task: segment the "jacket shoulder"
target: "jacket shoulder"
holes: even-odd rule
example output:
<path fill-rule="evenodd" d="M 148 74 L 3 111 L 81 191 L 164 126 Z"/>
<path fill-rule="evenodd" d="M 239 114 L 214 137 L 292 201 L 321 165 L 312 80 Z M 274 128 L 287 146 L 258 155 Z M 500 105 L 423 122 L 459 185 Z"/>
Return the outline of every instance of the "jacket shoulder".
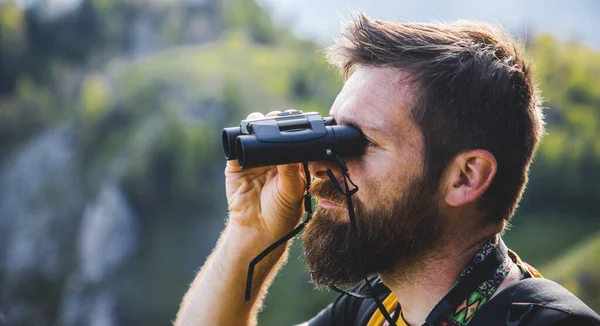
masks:
<path fill-rule="evenodd" d="M 539 278 L 528 278 L 510 285 L 491 300 L 477 313 L 470 325 L 505 325 L 509 326 L 528 325 L 600 325 L 600 316 L 573 294 L 560 285 L 550 280 Z"/>

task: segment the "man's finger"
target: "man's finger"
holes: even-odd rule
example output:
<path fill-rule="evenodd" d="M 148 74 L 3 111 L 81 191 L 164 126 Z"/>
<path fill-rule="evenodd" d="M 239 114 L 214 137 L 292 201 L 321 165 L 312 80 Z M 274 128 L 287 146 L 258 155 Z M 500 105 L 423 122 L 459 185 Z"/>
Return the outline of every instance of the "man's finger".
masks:
<path fill-rule="evenodd" d="M 281 191 L 287 195 L 295 195 L 305 187 L 304 181 L 301 176 L 300 169 L 300 164 L 289 164 L 285 165 L 281 165 L 277 166 L 278 174 L 279 174 L 278 187 Z M 288 198 L 289 201 L 292 198 Z"/>
<path fill-rule="evenodd" d="M 262 113 L 258 112 L 253 112 L 247 116 L 246 120 L 250 120 L 263 118 L 265 116 Z"/>
<path fill-rule="evenodd" d="M 277 110 L 276 111 L 272 111 L 267 114 L 266 116 L 268 117 L 272 116 L 276 116 L 278 114 L 282 112 Z"/>
<path fill-rule="evenodd" d="M 226 164 L 226 167 L 225 172 L 228 173 L 236 173 L 241 171 L 243 169 L 241 169 L 237 160 L 228 160 Z"/>

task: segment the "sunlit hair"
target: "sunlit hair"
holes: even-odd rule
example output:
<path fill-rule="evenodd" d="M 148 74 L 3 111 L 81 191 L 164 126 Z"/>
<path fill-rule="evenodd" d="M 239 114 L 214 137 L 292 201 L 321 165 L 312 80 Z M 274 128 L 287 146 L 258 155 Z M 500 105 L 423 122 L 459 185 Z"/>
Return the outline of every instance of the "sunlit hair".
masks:
<path fill-rule="evenodd" d="M 529 166 L 544 130 L 543 116 L 540 106 L 540 98 L 533 79 L 532 69 L 524 60 L 522 46 L 501 28 L 471 21 L 439 24 L 427 23 L 400 23 L 372 20 L 360 11 L 345 26 L 339 39 L 326 52 L 328 61 L 341 69 L 346 79 L 354 67 L 365 66 L 394 67 L 409 73 L 416 90 L 412 100 L 412 118 L 422 131 L 425 141 L 425 154 L 424 163 L 427 173 L 439 181 L 447 165 L 456 154 L 471 149 L 486 149 L 494 155 L 498 164 L 496 175 L 491 185 L 480 199 L 479 204 L 491 221 L 497 222 L 511 219 L 527 183 Z"/>

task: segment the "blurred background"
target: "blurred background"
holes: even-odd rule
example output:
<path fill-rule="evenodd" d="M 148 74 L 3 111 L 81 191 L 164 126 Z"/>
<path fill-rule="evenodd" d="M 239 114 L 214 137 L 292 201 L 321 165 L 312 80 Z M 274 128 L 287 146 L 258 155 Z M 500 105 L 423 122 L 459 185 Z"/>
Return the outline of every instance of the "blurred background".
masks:
<path fill-rule="evenodd" d="M 289 108 L 327 113 L 343 82 L 339 73 L 325 64 L 321 50 L 339 30 L 340 20 L 348 17 L 349 9 L 363 8 L 367 13 L 379 19 L 425 21 L 470 18 L 500 22 L 526 42 L 528 56 L 534 63 L 545 101 L 548 133 L 544 139 L 531 170 L 529 187 L 505 239 L 508 245 L 547 276 L 576 293 L 596 311 L 600 310 L 600 53 L 600 3 L 592 0 L 574 2 L 513 0 L 490 3 L 463 0 L 450 2 L 410 1 L 378 2 L 361 1 L 271 0 L 125 1 L 105 0 L 0 0 L 0 325 L 169 325 L 188 286 L 215 244 L 227 216 L 223 171 L 225 165 L 219 133 L 223 127 L 235 125 L 250 112 Z M 309 319 L 335 297 L 334 293 L 314 291 L 308 281 L 298 240 L 294 244 L 290 260 L 273 285 L 260 318 L 260 325 L 289 325 Z"/>

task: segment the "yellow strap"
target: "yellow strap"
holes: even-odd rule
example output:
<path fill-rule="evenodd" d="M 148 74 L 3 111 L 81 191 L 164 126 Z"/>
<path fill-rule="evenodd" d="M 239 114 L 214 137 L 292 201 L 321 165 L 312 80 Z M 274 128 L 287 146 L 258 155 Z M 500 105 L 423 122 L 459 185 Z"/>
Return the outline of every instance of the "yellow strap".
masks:
<path fill-rule="evenodd" d="M 397 306 L 398 302 L 392 292 L 383 300 L 383 305 L 390 315 Z M 385 322 L 385 318 L 381 312 L 377 308 L 375 312 L 369 321 L 367 326 L 381 326 Z M 409 326 L 405 322 L 400 314 L 396 322 L 396 326 Z"/>
<path fill-rule="evenodd" d="M 536 269 L 532 266 L 527 263 L 523 262 L 519 256 L 513 251 L 509 249 L 508 252 L 509 257 L 512 259 L 515 264 L 517 264 L 522 271 L 527 272 L 533 277 L 536 278 L 544 278 L 542 274 Z"/>

